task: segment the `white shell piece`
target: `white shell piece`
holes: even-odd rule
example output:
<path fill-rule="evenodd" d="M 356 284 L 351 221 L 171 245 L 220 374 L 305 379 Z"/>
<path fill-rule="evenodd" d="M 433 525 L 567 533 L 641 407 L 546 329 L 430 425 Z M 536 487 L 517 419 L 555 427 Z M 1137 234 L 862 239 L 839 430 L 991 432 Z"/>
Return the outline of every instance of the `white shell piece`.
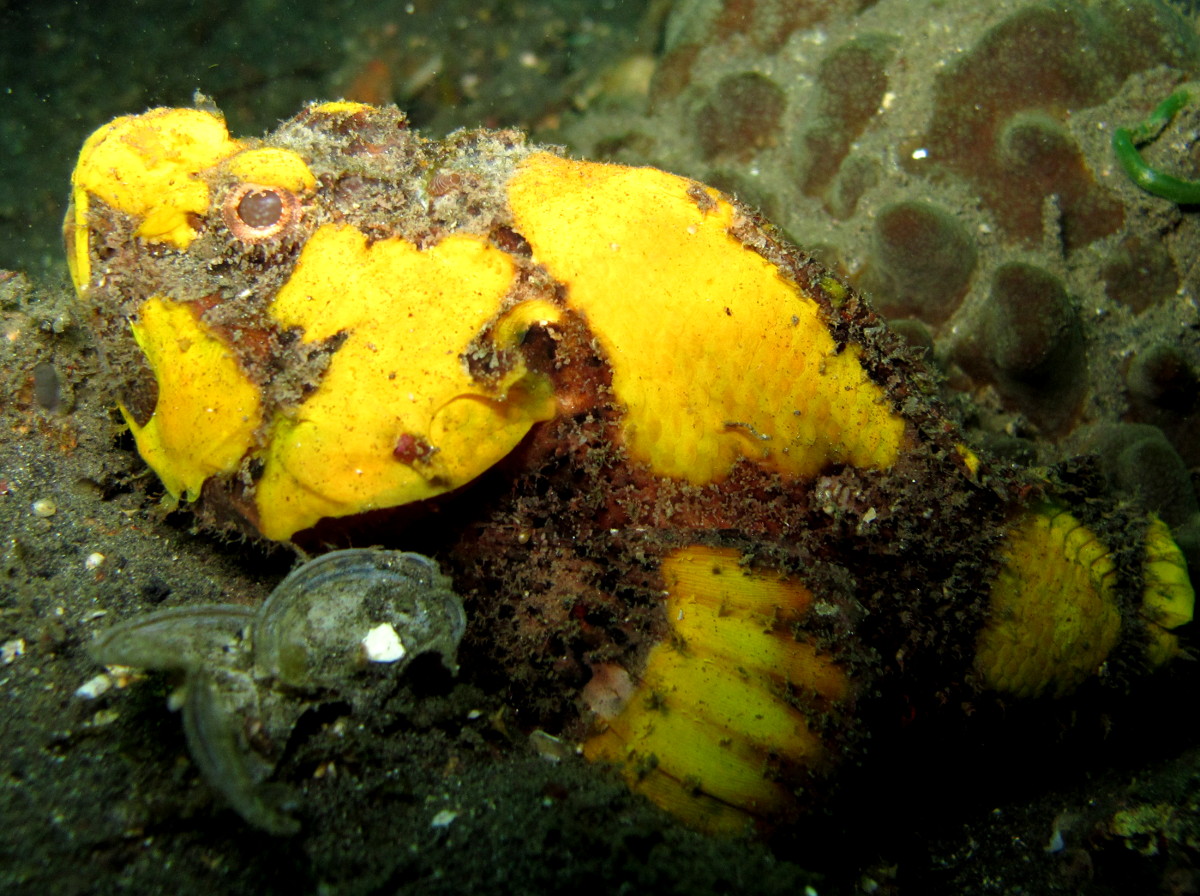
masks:
<path fill-rule="evenodd" d="M 403 659 L 407 652 L 395 628 L 389 623 L 383 623 L 371 629 L 361 642 L 367 660 L 371 662 L 384 663 L 390 663 Z"/>
<path fill-rule="evenodd" d="M 95 676 L 77 688 L 73 695 L 82 699 L 90 700 L 95 699 L 108 691 L 113 687 L 114 683 L 113 679 L 107 674 L 102 673 Z"/>

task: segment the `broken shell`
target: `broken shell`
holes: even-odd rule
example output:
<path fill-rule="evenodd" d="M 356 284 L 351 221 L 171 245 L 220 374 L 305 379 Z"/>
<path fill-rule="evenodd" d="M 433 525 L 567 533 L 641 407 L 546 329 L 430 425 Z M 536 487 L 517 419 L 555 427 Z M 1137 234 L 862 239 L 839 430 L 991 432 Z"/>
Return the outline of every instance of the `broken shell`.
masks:
<path fill-rule="evenodd" d="M 295 688 L 337 687 L 369 661 L 395 663 L 400 670 L 419 653 L 437 652 L 448 669 L 456 671 L 455 654 L 467 622 L 461 602 L 434 561 L 419 554 L 369 549 L 334 550 L 299 567 L 281 582 L 260 610 L 253 631 L 255 658 L 259 671 Z"/>
<path fill-rule="evenodd" d="M 221 666 L 242 665 L 234 657 L 244 651 L 243 639 L 255 615 L 251 608 L 229 604 L 202 604 L 190 606 L 168 608 L 128 619 L 98 634 L 88 650 L 94 660 L 103 665 L 118 665 L 157 671 L 182 670 L 190 671 Z"/>
<path fill-rule="evenodd" d="M 369 662 L 391 664 L 398 673 L 418 654 L 437 651 L 448 670 L 457 671 L 454 657 L 466 623 L 463 605 L 434 561 L 417 554 L 365 549 L 334 551 L 302 565 L 285 578 L 258 610 L 227 604 L 169 608 L 127 620 L 99 634 L 88 650 L 99 664 L 184 671 L 183 723 L 190 753 L 205 778 L 247 822 L 272 833 L 286 836 L 300 828 L 290 813 L 297 803 L 289 789 L 269 780 L 275 762 L 260 753 L 247 734 L 247 722 L 256 724 L 276 743 L 284 743 L 307 704 L 301 695 L 271 686 L 273 680 L 296 689 L 351 694 L 354 675 Z"/>
<path fill-rule="evenodd" d="M 227 670 L 195 670 L 188 678 L 182 711 L 185 735 L 192 758 L 209 784 L 222 794 L 236 812 L 252 825 L 276 835 L 288 835 L 299 831 L 299 823 L 287 813 L 297 806 L 295 797 L 285 785 L 267 780 L 274 770 L 274 763 L 259 754 L 246 739 L 247 718 L 260 718 L 271 710 L 262 702 L 268 693 L 256 690 L 251 677 Z M 276 733 L 286 736 L 302 708 L 298 704 L 291 708 L 285 730 Z"/>

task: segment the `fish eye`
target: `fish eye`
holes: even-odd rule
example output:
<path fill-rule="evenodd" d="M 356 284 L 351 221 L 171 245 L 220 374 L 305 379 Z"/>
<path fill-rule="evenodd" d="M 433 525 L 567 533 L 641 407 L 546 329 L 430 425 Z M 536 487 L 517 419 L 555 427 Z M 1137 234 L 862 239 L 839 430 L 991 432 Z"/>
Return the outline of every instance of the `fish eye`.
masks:
<path fill-rule="evenodd" d="M 279 234 L 296 215 L 298 204 L 294 194 L 281 188 L 247 183 L 234 188 L 228 195 L 223 205 L 223 217 L 231 233 L 241 241 L 251 243 L 263 241 Z"/>
<path fill-rule="evenodd" d="M 283 215 L 283 202 L 277 191 L 264 191 L 247 192 L 239 202 L 236 211 L 237 215 L 247 226 L 260 229 L 270 227 L 276 224 Z"/>

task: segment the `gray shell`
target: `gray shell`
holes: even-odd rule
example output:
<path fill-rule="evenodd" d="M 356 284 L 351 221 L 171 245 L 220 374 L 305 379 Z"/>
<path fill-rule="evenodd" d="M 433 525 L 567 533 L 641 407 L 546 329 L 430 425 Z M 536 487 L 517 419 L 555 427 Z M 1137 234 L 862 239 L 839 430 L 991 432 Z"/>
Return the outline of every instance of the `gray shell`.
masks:
<path fill-rule="evenodd" d="M 300 825 L 289 813 L 296 805 L 291 793 L 268 780 L 275 766 L 247 737 L 250 722 L 277 744 L 283 743 L 308 704 L 305 692 L 337 693 L 353 704 L 364 680 L 357 676 L 370 663 L 387 663 L 397 674 L 417 655 L 436 651 L 449 671 L 456 672 L 455 654 L 466 625 L 463 605 L 434 561 L 419 554 L 371 549 L 333 551 L 299 566 L 281 582 L 258 610 L 223 603 L 168 608 L 129 619 L 100 634 L 88 649 L 97 662 L 150 669 L 185 671 L 183 722 L 191 754 L 205 777 L 249 823 L 278 835 L 294 833 Z"/>
<path fill-rule="evenodd" d="M 254 658 L 258 671 L 290 686 L 302 688 L 336 687 L 372 659 L 365 644 L 369 634 L 380 628 L 399 641 L 395 655 L 387 661 L 402 669 L 414 656 L 437 651 L 448 669 L 456 672 L 455 653 L 467 623 L 462 604 L 433 560 L 418 554 L 370 549 L 350 549 L 327 553 L 297 568 L 280 583 L 259 611 L 253 627 Z"/>

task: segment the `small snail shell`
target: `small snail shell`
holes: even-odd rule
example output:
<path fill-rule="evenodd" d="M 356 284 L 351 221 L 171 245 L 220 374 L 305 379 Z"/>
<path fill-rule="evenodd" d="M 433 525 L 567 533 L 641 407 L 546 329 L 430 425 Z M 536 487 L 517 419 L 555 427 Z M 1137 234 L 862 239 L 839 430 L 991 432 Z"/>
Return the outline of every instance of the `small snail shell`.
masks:
<path fill-rule="evenodd" d="M 438 652 L 447 668 L 456 671 L 455 654 L 467 622 L 461 602 L 433 560 L 418 554 L 372 549 L 352 549 L 327 553 L 297 568 L 280 583 L 260 609 L 253 630 L 254 657 L 258 671 L 296 688 L 338 687 L 369 661 L 397 663 L 400 669 L 419 653 Z"/>

